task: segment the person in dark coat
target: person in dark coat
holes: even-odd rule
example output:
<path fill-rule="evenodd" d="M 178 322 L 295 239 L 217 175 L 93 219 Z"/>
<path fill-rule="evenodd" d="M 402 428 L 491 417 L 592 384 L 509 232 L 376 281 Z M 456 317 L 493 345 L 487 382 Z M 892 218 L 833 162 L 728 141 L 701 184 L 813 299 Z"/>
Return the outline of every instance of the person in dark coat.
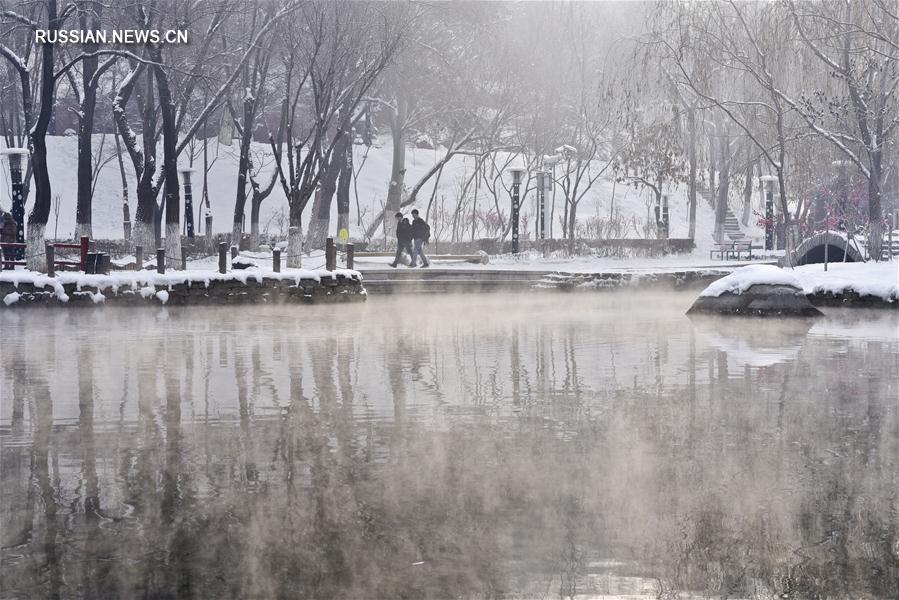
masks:
<path fill-rule="evenodd" d="M 421 267 L 425 268 L 429 267 L 429 262 L 423 250 L 423 245 L 429 244 L 430 234 L 430 227 L 427 222 L 420 217 L 418 209 L 413 209 L 411 212 L 413 219 L 411 226 L 412 236 L 412 262 L 414 267 L 417 258 L 420 257 L 421 261 Z"/>
<path fill-rule="evenodd" d="M 9 243 L 15 243 L 17 240 L 17 224 L 12 214 L 0 209 L 0 242 Z M 12 248 L 2 248 L 2 252 L 3 260 L 15 260 L 15 250 Z M 8 270 L 14 269 L 14 265 L 4 265 L 4 268 Z"/>
<path fill-rule="evenodd" d="M 412 249 L 412 229 L 411 225 L 401 212 L 397 212 L 395 215 L 397 222 L 396 228 L 397 246 L 395 260 L 389 265 L 395 269 L 402 258 L 402 252 L 405 251 L 411 258 L 411 266 L 416 267 L 415 258 Z"/>

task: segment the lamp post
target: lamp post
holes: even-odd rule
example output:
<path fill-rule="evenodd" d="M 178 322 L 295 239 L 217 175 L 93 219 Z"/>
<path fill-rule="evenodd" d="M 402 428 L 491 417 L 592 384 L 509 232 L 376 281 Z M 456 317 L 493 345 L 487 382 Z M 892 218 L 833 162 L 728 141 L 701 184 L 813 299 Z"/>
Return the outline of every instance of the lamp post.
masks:
<path fill-rule="evenodd" d="M 552 174 L 548 171 L 541 170 L 536 173 L 537 210 L 538 218 L 536 221 L 535 233 L 538 240 L 546 240 L 546 194 L 551 191 L 553 185 Z"/>
<path fill-rule="evenodd" d="M 553 191 L 553 211 L 555 202 L 554 179 L 556 165 L 564 160 L 570 161 L 577 158 L 578 152 L 577 148 L 566 144 L 556 148 L 553 155 L 543 155 L 543 166 L 551 168 L 551 174 L 547 172 L 547 191 Z M 552 217 L 550 220 L 550 235 L 552 238 Z"/>
<path fill-rule="evenodd" d="M 765 218 L 766 222 L 765 229 L 765 250 L 771 250 L 774 248 L 774 203 L 773 199 L 774 191 L 774 184 L 778 179 L 774 176 L 768 175 L 760 178 L 764 185 L 765 203 Z"/>
<path fill-rule="evenodd" d="M 537 208 L 536 213 L 538 217 L 535 221 L 535 238 L 540 240 L 544 239 L 542 235 L 545 201 L 545 195 L 544 182 L 545 174 L 542 170 L 535 173 L 536 179 L 536 190 Z"/>
<path fill-rule="evenodd" d="M 194 222 L 192 198 L 192 193 L 191 174 L 195 172 L 195 169 L 189 168 L 178 169 L 182 176 L 184 192 L 184 209 L 187 238 L 194 238 L 195 233 L 194 226 Z"/>
<path fill-rule="evenodd" d="M 662 194 L 661 199 L 661 206 L 657 208 L 657 214 L 659 234 L 659 239 L 667 239 L 669 236 L 669 194 Z"/>
<path fill-rule="evenodd" d="M 12 214 L 16 224 L 16 243 L 25 243 L 24 219 L 25 215 L 25 207 L 24 188 L 22 179 L 23 165 L 25 159 L 29 154 L 29 150 L 22 148 L 8 148 L 0 151 L 0 155 L 6 155 L 10 165 L 12 208 Z M 24 248 L 16 248 L 13 253 L 15 260 L 23 260 L 25 253 Z"/>
<path fill-rule="evenodd" d="M 519 207 L 520 199 L 519 195 L 521 179 L 524 169 L 517 166 L 510 169 L 513 178 L 512 189 L 511 226 L 512 224 L 512 253 L 516 255 L 519 251 Z"/>
<path fill-rule="evenodd" d="M 552 239 L 553 218 L 555 205 L 555 193 L 554 189 L 555 173 L 555 166 L 563 159 L 562 155 L 557 153 L 553 155 L 543 155 L 543 163 L 544 169 L 549 168 L 550 170 L 545 172 L 545 177 L 546 191 L 552 191 L 552 207 L 549 220 L 549 234 Z M 545 231 L 546 220 L 545 219 L 545 213 L 543 213 L 541 220 Z M 545 199 L 545 191 L 544 196 Z"/>

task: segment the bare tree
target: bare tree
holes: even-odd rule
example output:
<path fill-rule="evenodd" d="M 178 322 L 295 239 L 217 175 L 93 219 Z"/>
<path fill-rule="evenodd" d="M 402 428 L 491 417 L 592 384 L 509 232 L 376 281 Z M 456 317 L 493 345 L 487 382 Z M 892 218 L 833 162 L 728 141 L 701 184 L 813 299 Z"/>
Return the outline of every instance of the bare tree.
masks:
<path fill-rule="evenodd" d="M 395 53 L 403 39 L 405 18 L 382 19 L 380 28 L 371 27 L 380 10 L 400 10 L 394 6 L 360 5 L 343 5 L 313 2 L 304 6 L 302 13 L 303 30 L 291 27 L 287 33 L 289 68 L 293 69 L 296 61 L 301 62 L 296 83 L 289 77 L 285 86 L 285 102 L 289 107 L 286 123 L 286 154 L 270 138 L 280 181 L 290 208 L 287 264 L 291 267 L 301 267 L 302 238 L 301 229 L 303 211 L 314 193 L 334 156 L 338 143 L 344 138 L 363 100 Z M 300 125 L 298 107 L 308 113 L 308 127 Z M 308 102 L 308 106 L 300 106 L 301 99 Z"/>

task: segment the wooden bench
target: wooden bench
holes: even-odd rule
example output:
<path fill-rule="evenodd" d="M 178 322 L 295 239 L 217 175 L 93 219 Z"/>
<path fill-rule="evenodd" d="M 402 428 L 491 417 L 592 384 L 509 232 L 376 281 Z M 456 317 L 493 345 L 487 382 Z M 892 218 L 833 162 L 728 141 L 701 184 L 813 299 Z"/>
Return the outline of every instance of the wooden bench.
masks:
<path fill-rule="evenodd" d="M 753 259 L 752 252 L 754 246 L 749 242 L 729 242 L 727 243 L 716 244 L 716 247 L 710 250 L 710 261 L 717 254 L 721 260 L 735 259 L 739 260 L 744 252 L 747 256 L 747 260 Z"/>

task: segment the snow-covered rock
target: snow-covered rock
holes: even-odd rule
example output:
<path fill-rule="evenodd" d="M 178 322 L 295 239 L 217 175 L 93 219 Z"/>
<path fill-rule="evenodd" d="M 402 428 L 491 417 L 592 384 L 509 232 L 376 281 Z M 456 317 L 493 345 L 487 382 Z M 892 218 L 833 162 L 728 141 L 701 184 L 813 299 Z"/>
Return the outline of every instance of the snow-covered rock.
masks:
<path fill-rule="evenodd" d="M 748 290 L 753 286 L 760 284 L 790 286 L 802 290 L 802 284 L 791 272 L 771 265 L 749 265 L 738 269 L 726 276 L 714 282 L 701 292 L 700 297 L 716 297 L 726 293 L 739 295 Z"/>
<path fill-rule="evenodd" d="M 688 311 L 688 314 L 702 313 L 763 316 L 817 316 L 822 315 L 821 311 L 814 307 L 805 295 L 801 282 L 791 272 L 768 265 L 751 265 L 736 270 L 732 273 L 714 282 L 703 291 Z"/>

